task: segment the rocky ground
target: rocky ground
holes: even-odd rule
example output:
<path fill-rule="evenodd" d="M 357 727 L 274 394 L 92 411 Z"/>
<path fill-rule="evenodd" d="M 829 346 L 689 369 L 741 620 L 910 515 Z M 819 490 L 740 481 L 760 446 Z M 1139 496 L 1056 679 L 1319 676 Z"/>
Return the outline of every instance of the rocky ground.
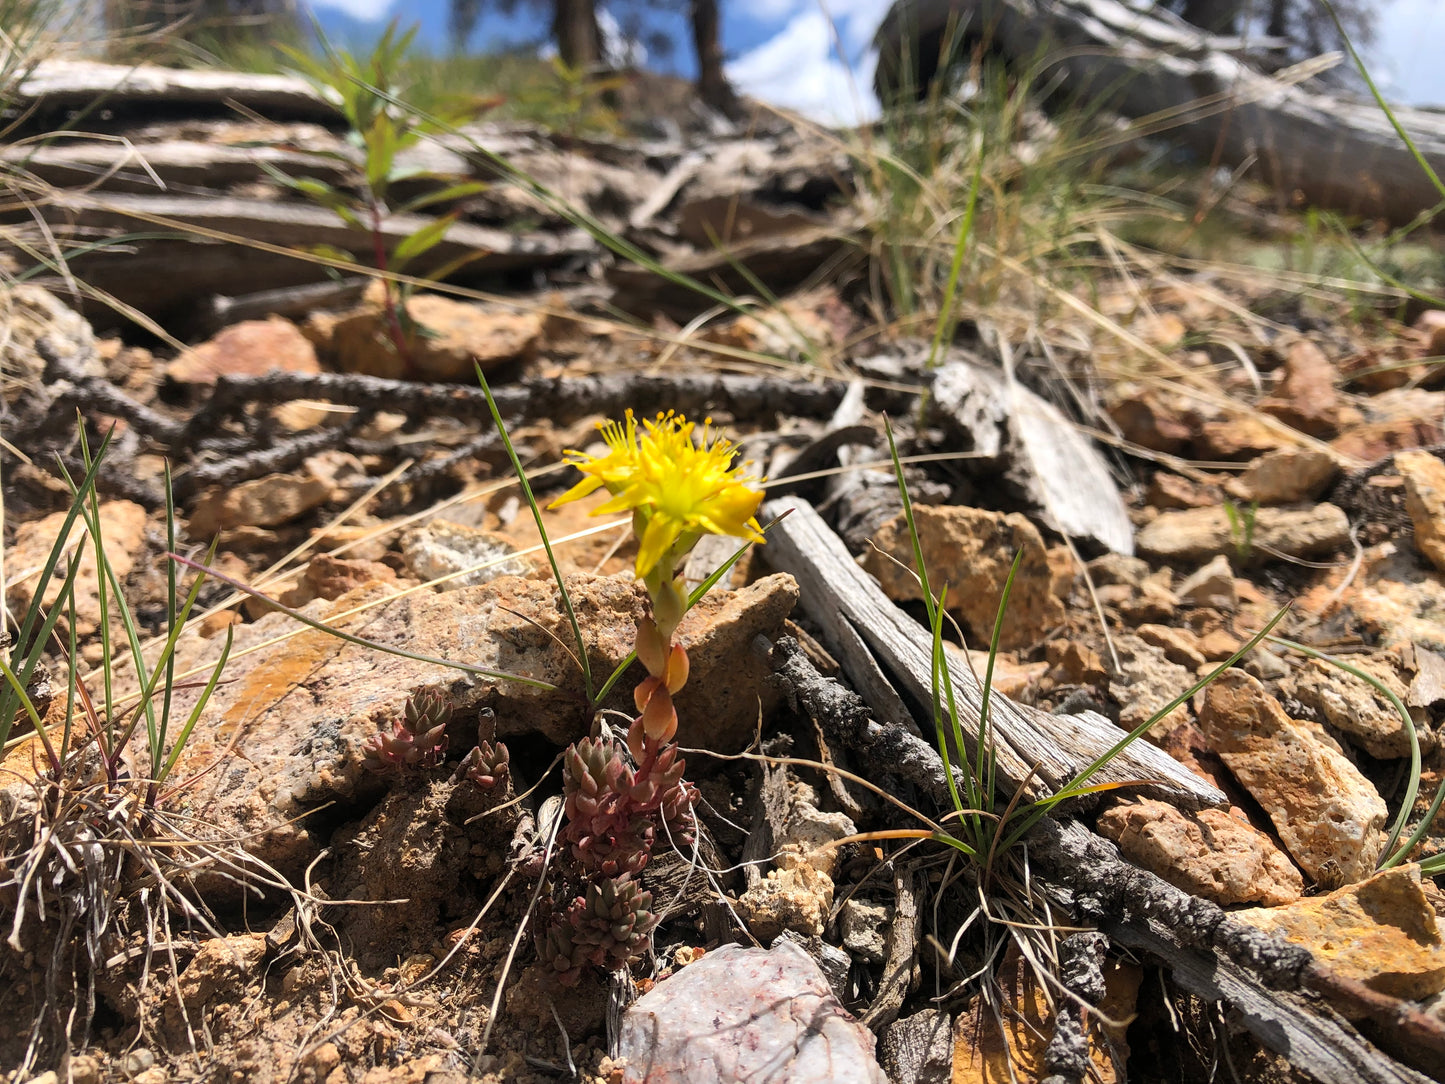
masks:
<path fill-rule="evenodd" d="M 1090 321 L 1058 315 L 1013 340 L 1006 314 L 969 321 L 941 354 L 876 320 L 843 147 L 792 129 L 679 142 L 607 143 L 492 127 L 487 144 L 663 264 L 727 292 L 768 288 L 782 300 L 740 316 L 612 255 L 532 188 L 504 177 L 466 208 L 454 243 L 482 248 L 466 299 L 419 292 L 409 304 L 421 334 L 404 361 L 389 344 L 379 292 L 280 253 L 170 237 L 78 259 L 76 276 L 146 314 L 164 336 L 113 332 L 106 308 L 28 283 L 5 290 L 5 586 L 12 612 L 59 585 L 36 582 L 70 501 L 51 461 L 76 464 L 75 410 L 93 437 L 116 427 L 98 511 L 108 553 L 147 637 L 165 623 L 164 464 L 171 463 L 183 551 L 265 593 L 272 603 L 212 580 L 179 647 L 174 703 L 184 712 L 229 641 L 229 661 L 154 820 L 134 835 L 167 856 L 171 893 L 139 861 L 121 864 L 100 941 L 57 940 L 66 909 L 22 921 L 0 959 L 0 1066 L 26 1064 L 18 1079 L 267 1081 L 688 1080 L 690 1010 L 752 1023 L 736 1040 L 801 1079 L 929 1081 L 1072 1079 L 1421 1080 L 1437 1075 L 1445 1053 L 1445 899 L 1413 863 L 1379 871 L 1404 798 L 1414 735 L 1422 765 L 1403 840 L 1428 812 L 1440 782 L 1445 670 L 1445 314 L 1412 310 L 1410 325 L 1267 276 L 1177 270 L 1089 291 Z M 661 923 L 631 975 L 590 973 L 565 987 L 537 960 L 538 890 L 561 749 L 632 712 L 625 687 L 592 704 L 537 531 L 470 374 L 484 368 L 542 503 L 572 483 L 560 453 L 590 444 L 599 417 L 676 408 L 725 426 L 770 480 L 765 515 L 794 512 L 688 615 L 680 631 L 693 671 L 677 707 L 700 828 L 697 852 L 658 854 L 643 874 Z M 1023 551 L 991 675 L 1005 792 L 1038 797 L 1235 655 L 1285 606 L 1275 633 L 1374 677 L 1269 641 L 1152 727 L 1147 751 L 1022 848 L 975 866 L 898 836 L 921 823 L 880 794 L 935 816 L 948 807 L 932 738 L 921 596 L 884 437 L 884 415 L 896 425 L 927 569 L 966 647 L 951 656 L 960 687 L 980 672 L 1011 562 Z M 345 237 L 321 210 L 285 200 L 256 163 L 321 170 L 303 151 L 340 138 L 320 120 L 287 119 L 284 134 L 187 105 L 187 116 L 124 125 L 139 155 L 114 172 L 83 141 L 43 148 L 27 167 L 63 192 L 44 211 L 79 237 L 147 215 L 290 246 Z M 600 499 L 543 513 L 597 675 L 624 661 L 643 602 L 626 522 L 590 516 Z M 368 767 L 367 747 L 423 688 L 446 699 L 449 741 L 440 762 L 390 774 Z M 22 728 L 3 765 L 9 867 L 48 809 L 36 740 Z M 298 623 L 273 601 L 370 641 L 547 683 L 547 689 L 373 650 Z M 100 592 L 76 595 L 77 664 L 93 686 L 102 670 Z M 469 751 L 501 740 L 510 766 L 478 785 Z M 777 1004 L 806 1005 L 820 1039 L 800 1040 Z M 82 849 L 74 870 L 52 869 L 56 901 L 98 860 Z M 699 581 L 733 551 L 703 544 L 688 572 Z M 1078 1032 L 1088 1043 L 1071 1071 L 1053 1038 Z M 67 1055 L 55 1032 L 90 1016 L 83 1040 Z M 1424 861 L 1441 850 L 1442 821 L 1407 856 Z M 138 686 L 123 664 L 112 675 L 121 694 Z M 454 147 L 456 173 L 482 168 Z"/>

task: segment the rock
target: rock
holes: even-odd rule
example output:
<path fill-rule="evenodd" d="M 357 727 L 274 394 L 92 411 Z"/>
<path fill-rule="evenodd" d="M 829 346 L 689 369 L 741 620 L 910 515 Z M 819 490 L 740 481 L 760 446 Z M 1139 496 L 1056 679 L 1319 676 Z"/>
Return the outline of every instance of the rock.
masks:
<path fill-rule="evenodd" d="M 1108 407 L 1108 413 L 1126 441 L 1148 449 L 1171 454 L 1183 450 L 1192 436 L 1191 428 L 1173 412 L 1161 405 L 1153 395 L 1147 392 L 1132 394 L 1136 389 L 1128 384 L 1117 389 L 1118 401 Z"/>
<path fill-rule="evenodd" d="M 406 311 L 416 331 L 408 338 L 411 368 L 397 355 L 379 289 L 370 289 L 362 306 L 342 316 L 315 314 L 304 328 L 320 355 L 342 371 L 391 378 L 410 376 L 434 381 L 473 383 L 477 364 L 486 373 L 504 363 L 525 360 L 533 354 L 542 336 L 543 318 L 538 313 L 498 311 L 434 294 L 415 294 L 406 302 Z"/>
<path fill-rule="evenodd" d="M 1182 604 L 1199 607 L 1206 607 L 1225 612 L 1233 611 L 1238 603 L 1235 579 L 1228 559 L 1222 555 L 1216 557 L 1185 579 L 1177 590 Z"/>
<path fill-rule="evenodd" d="M 351 591 L 365 587 L 373 583 L 396 584 L 396 574 L 390 566 L 375 561 L 338 559 L 325 554 L 319 554 L 308 563 L 299 582 L 279 596 L 279 601 L 289 607 L 298 608 L 318 598 L 332 601 Z"/>
<path fill-rule="evenodd" d="M 1157 471 L 1151 480 L 1145 496 L 1145 504 L 1161 510 L 1206 507 L 1221 504 L 1222 493 L 1219 487 L 1202 485 L 1180 475 L 1165 471 Z"/>
<path fill-rule="evenodd" d="M 1020 663 L 1014 654 L 1000 652 L 994 657 L 993 686 L 994 693 L 1017 699 L 1040 680 L 1048 672 L 1050 665 L 1047 660 L 1033 663 Z M 982 650 L 969 650 L 968 657 L 975 673 L 982 677 L 986 672 L 989 660 L 989 652 Z"/>
<path fill-rule="evenodd" d="M 1416 549 L 1438 569 L 1445 572 L 1445 463 L 1434 455 L 1423 451 L 1404 451 L 1395 455 L 1394 466 L 1405 481 L 1406 508 L 1414 526 L 1414 540 Z"/>
<path fill-rule="evenodd" d="M 1420 313 L 1413 325 L 1413 329 L 1420 334 L 1425 356 L 1437 356 L 1445 355 L 1445 310 L 1435 309 L 1427 309 Z"/>
<path fill-rule="evenodd" d="M 879 1052 L 880 1060 L 889 1080 L 896 1084 L 952 1084 L 952 1022 L 948 1014 L 937 1009 L 925 1008 L 892 1023 L 882 1033 Z"/>
<path fill-rule="evenodd" d="M 91 326 L 81 315 L 68 307 L 46 289 L 28 282 L 0 288 L 0 370 L 6 374 L 5 401 L 13 402 L 42 383 L 47 364 L 36 348 L 40 340 L 48 340 L 54 352 L 78 365 L 84 376 L 102 378 L 106 375 Z"/>
<path fill-rule="evenodd" d="M 726 944 L 654 986 L 628 1009 L 621 1024 L 620 1053 L 627 1060 L 622 1079 L 627 1084 L 713 1084 L 765 1078 L 772 1084 L 888 1084 L 875 1058 L 875 1038 L 840 1005 L 815 963 L 798 946 L 783 940 L 768 951 Z"/>
<path fill-rule="evenodd" d="M 790 929 L 785 929 L 773 941 L 771 947 L 775 947 L 780 940 L 788 940 L 804 950 L 818 966 L 835 994 L 841 1001 L 850 997 L 850 974 L 854 965 L 853 957 L 845 950 L 827 942 L 819 935 L 804 936 Z M 702 948 L 691 950 L 697 954 L 692 959 L 700 958 L 705 952 Z"/>
<path fill-rule="evenodd" d="M 1268 836 L 1222 810 L 1208 809 L 1188 814 L 1166 803 L 1149 799 L 1133 799 L 1116 804 L 1099 815 L 1096 827 L 1101 834 L 1117 843 L 1124 857 L 1184 890 L 1226 906 L 1243 903 L 1257 903 L 1272 907 L 1298 900 L 1304 885 L 1299 872 Z"/>
<path fill-rule="evenodd" d="M 1375 757 L 1385 759 L 1410 756 L 1410 744 L 1406 723 L 1388 699 L 1365 681 L 1324 661 L 1311 658 L 1294 674 L 1281 683 L 1281 691 L 1316 711 L 1324 722 L 1342 732 L 1354 743 Z M 1352 665 L 1370 672 L 1402 699 L 1408 694 L 1408 689 L 1393 671 L 1382 665 L 1371 665 L 1368 660 L 1353 660 Z M 1424 728 L 1419 735 L 1423 750 L 1428 753 L 1434 744 L 1433 735 Z"/>
<path fill-rule="evenodd" d="M 1153 624 L 1144 624 L 1137 628 L 1136 633 L 1145 642 L 1161 649 L 1169 661 L 1196 671 L 1206 660 L 1198 646 L 1197 639 L 1188 630 Z"/>
<path fill-rule="evenodd" d="M 1252 530 L 1246 527 L 1236 532 L 1224 507 L 1163 512 L 1139 532 L 1137 542 L 1140 553 L 1165 562 L 1200 562 L 1225 553 L 1260 561 L 1272 550 L 1290 557 L 1310 559 L 1330 555 L 1349 543 L 1349 523 L 1342 509 L 1327 503 L 1303 509 L 1259 508 L 1254 515 Z"/>
<path fill-rule="evenodd" d="M 1411 864 L 1386 870 L 1324 896 L 1304 899 L 1283 908 L 1236 911 L 1232 917 L 1266 931 L 1280 933 L 1290 942 L 1307 948 L 1337 976 L 1358 981 L 1390 997 L 1417 1000 L 1445 991 L 1445 951 L 1434 910 L 1422 884 L 1419 866 Z"/>
<path fill-rule="evenodd" d="M 1012 589 L 999 645 L 1004 651 L 1029 646 L 1043 639 L 1047 631 L 1063 623 L 1065 610 L 1053 592 L 1046 550 L 1038 530 L 1025 516 L 957 506 L 914 507 L 924 562 L 935 592 L 948 585 L 947 607 L 962 622 L 976 645 L 989 644 L 1002 592 L 1017 551 L 1025 553 Z M 906 521 L 901 513 L 880 527 L 873 540 L 880 551 L 868 550 L 862 563 L 894 601 L 921 600 L 921 587 L 913 575 L 914 555 Z"/>
<path fill-rule="evenodd" d="M 1334 366 L 1317 344 L 1305 339 L 1297 339 L 1288 345 L 1277 385 L 1272 396 L 1260 402 L 1259 407 L 1264 412 L 1281 418 L 1293 427 L 1317 436 L 1325 435 L 1339 402 L 1339 396 L 1334 386 L 1337 374 Z"/>
<path fill-rule="evenodd" d="M 341 628 L 377 642 L 556 684 L 554 691 L 461 672 L 356 646 L 273 613 L 237 630 L 231 661 L 175 771 L 182 776 L 210 767 L 212 785 L 181 791 L 173 800 L 175 813 L 201 815 L 212 829 L 227 838 L 246 837 L 252 854 L 294 875 L 319 845 L 302 814 L 330 800 L 350 800 L 374 784 L 362 766 L 364 744 L 389 720 L 400 714 L 412 689 L 433 684 L 446 690 L 455 707 L 452 747 L 459 754 L 475 739 L 477 713 L 483 705 L 494 709 L 501 737 L 533 733 L 558 746 L 584 735 L 591 721 L 568 622 L 559 609 L 557 589 L 551 581 L 504 577 L 484 585 L 451 592 L 419 592 L 388 599 L 389 588 L 375 583 L 305 609 L 315 619 L 362 608 L 340 622 Z M 681 744 L 733 752 L 749 743 L 759 721 L 778 703 L 766 661 L 751 651 L 756 636 L 777 636 L 798 594 L 792 577 L 774 574 L 738 592 L 712 592 L 688 613 L 678 631 L 691 659 L 691 681 L 678 698 Z M 572 577 L 568 581 L 598 685 L 627 656 L 644 603 L 642 588 L 630 577 Z M 210 671 L 221 649 L 220 639 L 181 639 L 176 669 Z M 201 690 L 199 681 L 177 690 L 172 711 L 184 718 Z M 607 705 L 631 711 L 630 681 L 622 680 Z"/>
<path fill-rule="evenodd" d="M 1263 505 L 1286 504 L 1317 499 L 1338 475 L 1338 467 L 1333 456 L 1323 450 L 1291 447 L 1273 450 L 1252 461 L 1243 473 L 1225 487 L 1232 495 L 1243 501 L 1255 501 Z"/>
<path fill-rule="evenodd" d="M 1192 442 L 1192 450 L 1195 458 L 1230 462 L 1253 459 L 1287 443 L 1287 439 L 1259 418 L 1246 415 L 1240 415 L 1226 419 L 1202 423 L 1198 436 Z"/>
<path fill-rule="evenodd" d="M 437 589 L 447 591 L 478 585 L 504 575 L 526 575 L 535 566 L 528 558 L 516 556 L 518 548 L 506 537 L 485 529 L 458 524 L 445 520 L 434 520 L 424 526 L 408 530 L 401 536 L 400 545 L 403 557 L 412 576 L 423 582 L 442 580 Z"/>
<path fill-rule="evenodd" d="M 1317 881 L 1337 876 L 1352 884 L 1372 872 L 1383 848 L 1387 807 L 1371 784 L 1334 744 L 1313 728 L 1290 719 L 1255 677 L 1231 668 L 1203 691 L 1198 717 L 1199 728 L 1226 766 L 1270 817 L 1283 844 L 1305 873 Z"/>
<path fill-rule="evenodd" d="M 1413 677 L 1407 693 L 1406 704 L 1412 708 L 1430 708 L 1445 700 L 1445 656 L 1418 645 L 1412 645 L 1413 667 Z"/>
<path fill-rule="evenodd" d="M 761 941 L 770 941 L 789 929 L 806 936 L 820 936 L 827 926 L 835 888 L 832 878 L 805 863 L 794 867 L 769 870 L 763 879 L 743 893 L 733 906 L 754 937 Z"/>
<path fill-rule="evenodd" d="M 219 998 L 236 999 L 250 982 L 257 979 L 267 951 L 265 934 L 243 934 L 205 940 L 179 977 L 179 994 L 187 1010 L 198 1010 Z"/>
<path fill-rule="evenodd" d="M 1161 649 L 1149 644 L 1137 635 L 1125 633 L 1115 636 L 1115 647 L 1121 670 L 1110 675 L 1110 694 L 1120 706 L 1119 726 L 1127 731 L 1132 731 L 1189 688 L 1195 679 L 1192 672 L 1177 664 L 1169 661 Z M 1188 708 L 1181 704 L 1151 728 L 1150 739 L 1156 740 L 1188 722 Z"/>
<path fill-rule="evenodd" d="M 1217 628 L 1197 638 L 1197 648 L 1208 662 L 1221 662 L 1233 656 L 1243 645 L 1243 640 L 1221 628 Z"/>
<path fill-rule="evenodd" d="M 1087 563 L 1090 577 L 1096 586 L 1122 585 L 1138 589 L 1151 574 L 1150 566 L 1142 558 L 1114 553 L 1107 553 Z"/>
<path fill-rule="evenodd" d="M 1259 402 L 1259 409 L 1280 419 L 1299 431 L 1318 437 L 1330 437 L 1337 433 L 1340 415 L 1339 393 L 1335 387 L 1336 372 L 1330 361 L 1315 343 L 1303 339 L 1295 342 L 1288 349 L 1284 366 L 1284 375 L 1273 396 Z"/>
<path fill-rule="evenodd" d="M 820 936 L 828 924 L 834 889 L 832 875 L 838 863 L 838 850 L 829 844 L 857 833 L 854 823 L 843 813 L 824 813 L 817 808 L 817 794 L 806 784 L 794 783 L 789 786 L 787 820 L 773 846 L 774 868 L 738 898 L 736 908 L 756 938 L 766 943 L 788 929 L 806 936 Z"/>
<path fill-rule="evenodd" d="M 314 374 L 321 371 L 314 346 L 294 323 L 275 315 L 262 320 L 248 320 L 229 326 L 207 341 L 185 352 L 164 368 L 164 378 L 180 384 L 206 386 L 214 385 L 218 376 L 258 376 L 277 371 Z"/>
<path fill-rule="evenodd" d="M 67 514 L 61 511 L 17 526 L 14 544 L 6 555 L 5 568 L 10 584 L 6 600 L 13 612 L 23 613 L 33 599 L 39 574 L 43 569 Z M 106 556 L 118 579 L 123 583 L 132 571 L 136 558 L 143 555 L 147 516 L 144 507 L 129 501 L 102 501 L 99 507 L 99 523 Z M 70 534 L 71 544 L 79 543 L 80 566 L 75 584 L 76 630 L 82 640 L 99 630 L 101 616 L 94 544 L 84 532 L 83 521 L 77 520 Z M 62 558 L 49 582 L 44 587 L 42 598 L 47 607 L 54 604 L 62 589 L 67 570 L 67 561 Z"/>
<path fill-rule="evenodd" d="M 1045 674 L 1055 685 L 1078 685 L 1103 686 L 1108 674 L 1098 653 L 1085 644 L 1075 640 L 1061 641 L 1054 640 L 1045 645 L 1046 661 L 1050 669 Z"/>
<path fill-rule="evenodd" d="M 212 486 L 197 498 L 188 521 L 188 532 L 194 540 L 207 540 L 221 530 L 243 527 L 272 527 L 291 522 L 330 500 L 333 488 L 332 484 L 309 473 L 270 474 L 232 486 Z"/>
<path fill-rule="evenodd" d="M 891 912 L 887 906 L 870 901 L 853 898 L 843 904 L 838 916 L 839 930 L 842 937 L 843 947 L 856 956 L 870 963 L 882 963 L 886 949 L 886 927 L 891 920 Z"/>
<path fill-rule="evenodd" d="M 1406 387 L 1378 394 L 1361 402 L 1367 420 L 1348 428 L 1329 445 L 1335 452 L 1363 464 L 1374 462 L 1394 452 L 1434 445 L 1445 439 L 1445 430 L 1440 421 L 1445 414 L 1445 392 Z"/>

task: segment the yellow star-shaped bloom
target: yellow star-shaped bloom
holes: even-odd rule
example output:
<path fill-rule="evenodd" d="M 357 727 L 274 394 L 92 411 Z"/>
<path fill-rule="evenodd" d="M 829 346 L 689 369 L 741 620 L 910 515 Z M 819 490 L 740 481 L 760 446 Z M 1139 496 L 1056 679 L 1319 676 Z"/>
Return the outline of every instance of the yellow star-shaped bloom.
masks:
<path fill-rule="evenodd" d="M 634 514 L 634 528 L 639 538 L 636 574 L 644 579 L 667 557 L 669 570 L 702 534 L 732 535 L 761 543 L 764 539 L 755 516 L 763 494 L 748 484 L 759 480 L 731 466 L 738 451 L 733 443 L 704 429 L 701 441 L 694 441 L 695 424 L 672 411 L 644 422 L 641 434 L 630 409 L 622 422 L 611 421 L 599 426 L 608 451 L 600 457 L 568 450 L 568 460 L 584 474 L 584 479 L 552 503 L 552 507 L 581 498 L 604 486 L 613 498 L 592 513 L 605 516 L 630 509 Z"/>

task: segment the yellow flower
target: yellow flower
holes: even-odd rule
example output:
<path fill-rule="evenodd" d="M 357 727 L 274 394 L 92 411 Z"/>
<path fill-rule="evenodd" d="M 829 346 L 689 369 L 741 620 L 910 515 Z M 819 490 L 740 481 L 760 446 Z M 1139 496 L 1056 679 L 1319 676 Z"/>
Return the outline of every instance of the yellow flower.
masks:
<path fill-rule="evenodd" d="M 630 409 L 623 422 L 609 421 L 599 427 L 609 452 L 600 457 L 569 450 L 569 461 L 583 473 L 585 478 L 553 503 L 552 507 L 578 499 L 604 486 L 613 498 L 592 514 L 604 516 L 631 509 L 640 543 L 636 575 L 646 578 L 666 557 L 669 578 L 674 560 L 687 552 L 702 534 L 732 535 L 763 543 L 764 539 L 755 517 L 763 493 L 748 486 L 757 479 L 731 467 L 737 451 L 733 443 L 704 429 L 700 443 L 693 440 L 695 424 L 672 412 L 644 421 L 642 434 Z"/>

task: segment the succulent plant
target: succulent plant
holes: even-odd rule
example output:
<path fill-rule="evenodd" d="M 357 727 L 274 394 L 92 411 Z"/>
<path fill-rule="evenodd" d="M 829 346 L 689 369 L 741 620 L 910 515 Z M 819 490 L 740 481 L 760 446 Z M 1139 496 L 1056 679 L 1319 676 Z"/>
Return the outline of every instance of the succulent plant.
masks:
<path fill-rule="evenodd" d="M 613 971 L 626 966 L 645 951 L 649 935 L 657 921 L 651 910 L 652 896 L 628 876 L 620 876 L 589 885 L 585 897 L 577 897 L 563 914 L 555 916 L 548 926 L 539 949 L 541 959 L 564 985 L 575 985 L 584 966 L 591 965 L 606 971 Z"/>
<path fill-rule="evenodd" d="M 466 777 L 482 790 L 489 790 L 506 781 L 510 773 L 509 752 L 505 743 L 481 740 L 468 756 L 466 770 Z"/>
<path fill-rule="evenodd" d="M 586 870 L 608 877 L 639 873 L 649 860 L 659 828 L 665 825 L 669 836 L 680 845 L 690 844 L 692 824 L 691 809 L 696 790 L 682 780 L 685 762 L 677 758 L 677 747 L 668 747 L 635 770 L 627 764 L 622 747 L 606 739 L 584 739 L 569 749 L 564 759 L 564 812 L 568 821 L 562 837 L 571 844 L 573 854 Z"/>
<path fill-rule="evenodd" d="M 364 750 L 364 766 L 375 771 L 435 767 L 444 757 L 449 744 L 446 728 L 452 714 L 452 708 L 444 692 L 432 687 L 424 687 L 413 692 L 406 702 L 402 717 L 392 720 L 390 733 L 384 731 L 368 740 Z"/>

